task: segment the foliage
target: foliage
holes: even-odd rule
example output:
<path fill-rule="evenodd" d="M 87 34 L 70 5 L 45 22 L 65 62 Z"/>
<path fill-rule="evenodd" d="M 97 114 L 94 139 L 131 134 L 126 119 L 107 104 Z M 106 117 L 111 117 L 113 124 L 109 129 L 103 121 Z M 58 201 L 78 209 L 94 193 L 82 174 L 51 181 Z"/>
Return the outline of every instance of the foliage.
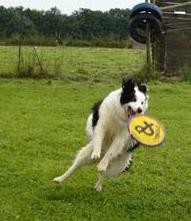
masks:
<path fill-rule="evenodd" d="M 180 76 L 182 81 L 186 81 L 191 82 L 191 68 L 187 67 L 183 67 L 183 68 L 180 72 Z"/>
<path fill-rule="evenodd" d="M 8 36 L 10 36 L 17 33 L 18 35 L 18 32 L 20 36 L 25 36 L 33 33 L 34 31 L 33 25 L 34 25 L 32 21 L 25 16 L 21 16 L 20 14 L 16 13 L 14 13 L 12 17 L 8 23 L 7 25 L 8 31 Z"/>
<path fill-rule="evenodd" d="M 30 34 L 35 34 L 36 30 L 35 30 L 33 21 L 32 21 L 26 16 L 22 13 L 24 9 L 20 8 L 9 8 L 7 9 L 2 6 L 0 6 L 0 34 L 5 36 L 6 37 L 10 37 L 15 34 L 19 34 L 21 37 L 26 36 Z"/>
<path fill-rule="evenodd" d="M 139 147 L 134 154 L 134 163 L 130 170 L 119 178 L 107 181 L 102 192 L 97 194 L 93 187 L 97 179 L 96 166 L 87 167 L 77 172 L 65 184 L 58 186 L 52 183 L 52 179 L 68 168 L 79 148 L 87 142 L 84 128 L 87 117 L 93 103 L 107 95 L 112 90 L 119 87 L 119 83 L 105 84 L 91 84 L 87 82 L 81 82 L 65 83 L 61 81 L 0 80 L 0 92 L 1 96 L 0 103 L 0 148 L 1 152 L 0 157 L 1 166 L 0 179 L 0 216 L 2 221 L 42 221 L 46 220 L 63 221 L 106 221 L 159 221 L 163 220 L 184 221 L 190 220 L 191 200 L 191 189 L 190 184 L 191 176 L 190 163 L 191 153 L 190 144 L 191 124 L 190 117 L 191 107 L 190 103 L 191 97 L 191 88 L 189 84 L 182 83 L 170 84 L 161 83 L 149 85 L 150 101 L 149 114 L 161 119 L 167 128 L 167 140 L 163 146 L 156 148 Z"/>
<path fill-rule="evenodd" d="M 107 38 L 99 39 L 101 38 L 96 38 L 89 40 L 83 39 L 75 39 L 69 38 L 71 39 L 66 39 L 64 43 L 65 46 L 85 47 L 94 47 L 111 48 L 128 48 L 132 49 L 133 48 L 133 44 L 131 40 L 130 39 L 120 40 L 114 39 L 113 36 L 108 36 Z"/>
<path fill-rule="evenodd" d="M 23 38 L 27 38 L 30 36 L 38 36 L 53 37 L 57 40 L 58 44 L 66 43 L 67 39 L 92 41 L 94 39 L 105 39 L 112 36 L 115 41 L 119 41 L 124 40 L 128 38 L 128 22 L 130 10 L 128 9 L 112 9 L 108 12 L 94 11 L 87 9 L 80 9 L 79 11 L 75 11 L 72 15 L 66 15 L 61 13 L 60 10 L 55 7 L 49 10 L 45 11 L 41 11 L 28 9 L 24 9 L 23 7 L 11 8 L 6 8 L 0 5 L 0 35 L 5 37 L 3 39 L 9 38 L 15 34 L 19 34 Z"/>
<path fill-rule="evenodd" d="M 136 72 L 131 74 L 130 76 L 129 74 L 129 77 L 136 80 L 136 81 L 145 82 L 160 80 L 161 76 L 162 75 L 151 66 L 150 68 L 146 63 L 140 70 Z"/>

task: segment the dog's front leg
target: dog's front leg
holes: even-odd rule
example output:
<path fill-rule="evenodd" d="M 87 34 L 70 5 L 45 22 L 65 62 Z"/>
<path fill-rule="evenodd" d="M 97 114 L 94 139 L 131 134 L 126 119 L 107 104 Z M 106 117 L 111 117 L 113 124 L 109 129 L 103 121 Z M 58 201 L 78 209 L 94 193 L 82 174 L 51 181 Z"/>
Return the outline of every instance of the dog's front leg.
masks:
<path fill-rule="evenodd" d="M 105 130 L 104 130 L 103 126 L 98 124 L 95 129 L 93 139 L 93 150 L 91 155 L 91 159 L 95 160 L 100 158 L 101 154 L 102 145 L 105 134 Z"/>
<path fill-rule="evenodd" d="M 98 169 L 98 171 L 102 172 L 106 171 L 107 168 L 111 160 L 118 156 L 122 151 L 124 147 L 124 139 L 121 137 L 116 137 L 113 141 L 109 149 L 103 157 L 99 163 L 97 167 Z"/>

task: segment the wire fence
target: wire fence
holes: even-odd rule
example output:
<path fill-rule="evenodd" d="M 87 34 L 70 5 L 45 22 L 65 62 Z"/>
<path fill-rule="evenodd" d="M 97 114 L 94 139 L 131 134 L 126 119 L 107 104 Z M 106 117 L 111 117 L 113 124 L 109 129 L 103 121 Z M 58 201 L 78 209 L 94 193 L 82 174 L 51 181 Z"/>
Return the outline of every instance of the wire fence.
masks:
<path fill-rule="evenodd" d="M 91 78 L 99 80 L 100 79 L 106 80 L 112 78 L 117 78 L 140 71 L 145 64 L 145 49 L 125 49 L 97 48 L 88 48 L 59 46 L 55 47 L 27 46 L 0 46 L 0 77 L 44 77 L 63 78 L 80 80 L 81 79 L 85 80 Z"/>
<path fill-rule="evenodd" d="M 173 0 L 155 0 L 155 3 L 161 7 L 171 6 L 171 8 L 167 10 L 163 10 L 163 17 L 164 33 L 154 46 L 153 51 L 154 62 L 158 70 L 163 71 L 167 75 L 179 75 L 185 67 L 191 69 L 191 61 L 190 63 L 191 57 L 191 5 L 183 5 L 191 1 Z M 176 4 L 181 3 L 183 7 L 173 8 Z"/>

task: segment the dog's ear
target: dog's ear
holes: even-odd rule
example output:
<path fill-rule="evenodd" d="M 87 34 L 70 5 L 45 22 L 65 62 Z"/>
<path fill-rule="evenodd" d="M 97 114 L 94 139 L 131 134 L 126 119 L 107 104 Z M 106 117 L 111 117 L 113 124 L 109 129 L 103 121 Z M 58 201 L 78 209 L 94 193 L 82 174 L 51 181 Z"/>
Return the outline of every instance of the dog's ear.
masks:
<path fill-rule="evenodd" d="M 140 91 L 146 95 L 147 91 L 148 93 L 148 89 L 147 86 L 144 84 L 139 84 L 138 87 L 139 91 Z"/>
<path fill-rule="evenodd" d="M 123 79 L 122 86 L 123 91 L 128 92 L 133 92 L 134 90 L 135 85 L 133 81 L 131 80 L 127 80 Z"/>

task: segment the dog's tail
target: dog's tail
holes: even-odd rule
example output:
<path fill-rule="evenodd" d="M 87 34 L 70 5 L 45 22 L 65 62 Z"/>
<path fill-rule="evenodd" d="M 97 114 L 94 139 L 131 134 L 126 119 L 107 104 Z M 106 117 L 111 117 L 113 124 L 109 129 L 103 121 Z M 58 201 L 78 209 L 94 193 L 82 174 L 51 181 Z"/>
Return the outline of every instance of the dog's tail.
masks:
<path fill-rule="evenodd" d="M 92 122 L 93 114 L 90 114 L 87 120 L 86 129 L 87 135 L 89 140 L 92 140 L 93 134 L 93 129 Z"/>

